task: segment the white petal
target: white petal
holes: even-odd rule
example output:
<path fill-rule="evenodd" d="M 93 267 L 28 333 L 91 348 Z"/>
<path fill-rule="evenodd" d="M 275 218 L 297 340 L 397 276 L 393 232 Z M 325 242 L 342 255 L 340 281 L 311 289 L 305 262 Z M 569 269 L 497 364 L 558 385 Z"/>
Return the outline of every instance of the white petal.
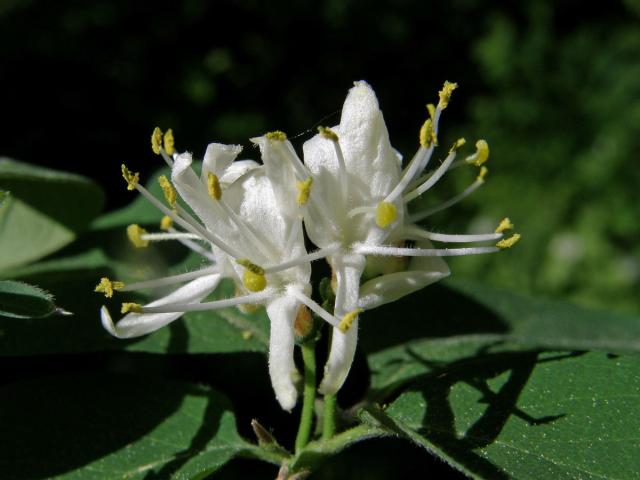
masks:
<path fill-rule="evenodd" d="M 172 322 L 180 317 L 183 313 L 161 313 L 155 314 L 129 313 L 115 325 L 107 308 L 103 306 L 101 310 L 101 318 L 103 327 L 114 336 L 120 338 L 129 338 L 141 336 L 154 331 Z M 214 274 L 201 277 L 184 285 L 170 294 L 146 305 L 151 307 L 166 305 L 174 303 L 195 303 L 199 302 L 216 289 L 221 279 L 221 274 Z"/>
<path fill-rule="evenodd" d="M 234 162 L 230 164 L 219 179 L 221 184 L 228 186 L 230 184 L 234 182 L 248 172 L 260 166 L 258 163 L 252 160 L 240 160 Z"/>
<path fill-rule="evenodd" d="M 175 160 L 172 169 L 172 180 L 175 187 L 183 200 L 189 205 L 204 224 L 209 231 L 213 233 L 224 242 L 229 242 L 228 237 L 234 230 L 227 221 L 225 221 L 226 216 L 217 203 L 209 197 L 206 188 L 191 168 L 192 162 L 191 154 L 186 153 L 178 156 Z"/>
<path fill-rule="evenodd" d="M 408 267 L 405 271 L 382 275 L 365 282 L 360 288 L 360 308 L 367 310 L 392 302 L 421 289 L 428 285 L 448 276 L 451 272 L 444 260 L 439 257 L 413 257 L 409 263 Z M 419 241 L 416 246 L 420 248 L 433 248 L 432 242 L 426 241 Z"/>
<path fill-rule="evenodd" d="M 250 139 L 253 143 L 259 146 L 261 153 L 262 160 L 265 166 L 266 174 L 271 182 L 274 192 L 280 208 L 286 216 L 293 218 L 298 215 L 296 177 L 294 167 L 288 159 L 282 155 L 278 149 L 288 151 L 297 158 L 292 145 L 288 140 L 276 144 L 272 141 L 268 140 L 265 136 Z"/>
<path fill-rule="evenodd" d="M 357 319 L 345 334 L 336 328 L 333 329 L 331 348 L 324 372 L 324 377 L 318 390 L 323 394 L 334 394 L 341 388 L 350 370 L 356 350 L 358 331 L 358 323 Z M 346 256 L 335 256 L 332 260 L 337 279 L 337 288 L 334 314 L 339 318 L 358 308 L 359 288 L 360 279 L 365 263 L 365 256 L 357 255 L 350 255 Z"/>
<path fill-rule="evenodd" d="M 289 411 L 296 405 L 297 393 L 293 379 L 297 376 L 297 372 L 294 361 L 294 335 L 293 326 L 300 303 L 293 297 L 278 297 L 267 304 L 266 308 L 270 321 L 269 369 L 272 385 L 277 399 L 283 409 Z"/>
<path fill-rule="evenodd" d="M 242 146 L 238 145 L 228 145 L 217 143 L 210 143 L 207 147 L 203 161 L 201 175 L 202 182 L 206 182 L 209 171 L 210 172 L 221 178 L 228 167 L 242 150 Z"/>

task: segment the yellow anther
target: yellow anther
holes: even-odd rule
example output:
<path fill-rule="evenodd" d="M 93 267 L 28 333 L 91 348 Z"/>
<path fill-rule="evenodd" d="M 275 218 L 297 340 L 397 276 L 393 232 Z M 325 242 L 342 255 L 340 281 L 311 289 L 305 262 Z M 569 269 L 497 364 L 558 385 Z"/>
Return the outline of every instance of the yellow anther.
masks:
<path fill-rule="evenodd" d="M 476 142 L 476 152 L 472 155 L 468 156 L 465 160 L 467 163 L 472 164 L 476 166 L 480 166 L 484 164 L 488 160 L 490 152 L 488 144 L 486 141 L 481 139 Z"/>
<path fill-rule="evenodd" d="M 268 140 L 275 141 L 285 141 L 287 140 L 287 136 L 284 132 L 280 131 L 272 131 L 274 132 L 270 132 L 265 135 Z"/>
<path fill-rule="evenodd" d="M 423 147 L 428 147 L 432 145 L 437 145 L 437 140 L 435 132 L 433 128 L 433 123 L 430 117 L 425 121 L 420 130 L 419 138 L 420 140 L 420 145 Z"/>
<path fill-rule="evenodd" d="M 506 231 L 511 230 L 515 227 L 514 226 L 508 217 L 505 217 L 499 224 L 496 229 L 494 233 L 502 233 Z"/>
<path fill-rule="evenodd" d="M 243 278 L 243 284 L 246 289 L 252 292 L 258 292 L 264 290 L 267 284 L 265 276 L 260 274 L 255 273 L 247 269 L 244 271 Z"/>
<path fill-rule="evenodd" d="M 142 238 L 143 235 L 147 234 L 147 231 L 143 228 L 136 224 L 132 224 L 127 227 L 127 235 L 132 244 L 137 248 L 148 247 L 149 241 Z"/>
<path fill-rule="evenodd" d="M 460 138 L 454 142 L 449 152 L 451 153 L 456 151 L 463 146 L 466 142 L 467 141 L 463 138 Z"/>
<path fill-rule="evenodd" d="M 236 263 L 242 266 L 246 269 L 258 275 L 264 275 L 265 273 L 263 268 L 247 259 L 241 258 L 243 259 L 236 259 Z"/>
<path fill-rule="evenodd" d="M 160 155 L 163 141 L 163 134 L 159 127 L 155 127 L 152 133 L 151 138 L 151 144 L 153 152 L 157 155 Z"/>
<path fill-rule="evenodd" d="M 298 188 L 297 202 L 299 206 L 305 205 L 308 201 L 310 195 L 311 189 L 313 182 L 313 177 L 309 177 L 303 181 L 296 182 L 297 190 Z"/>
<path fill-rule="evenodd" d="M 96 286 L 94 291 L 97 292 L 104 293 L 106 298 L 111 298 L 115 290 L 121 290 L 126 285 L 120 281 L 112 281 L 106 277 L 102 277 L 99 284 Z"/>
<path fill-rule="evenodd" d="M 392 203 L 388 202 L 381 202 L 377 204 L 376 213 L 376 224 L 381 228 L 385 228 L 392 224 L 397 218 L 397 210 L 396 206 Z"/>
<path fill-rule="evenodd" d="M 122 314 L 126 314 L 131 312 L 136 313 L 141 313 L 142 311 L 142 307 L 140 304 L 131 302 L 124 302 L 126 303 L 122 303 L 121 312 Z"/>
<path fill-rule="evenodd" d="M 168 129 L 164 135 L 163 141 L 164 147 L 165 152 L 169 155 L 173 155 L 175 152 L 175 141 L 172 129 Z"/>
<path fill-rule="evenodd" d="M 480 169 L 479 173 L 476 180 L 479 182 L 484 182 L 484 180 L 486 176 L 488 173 L 488 168 L 484 166 L 483 165 Z"/>
<path fill-rule="evenodd" d="M 439 93 L 439 101 L 438 106 L 442 111 L 447 107 L 451 97 L 453 91 L 458 87 L 457 83 L 453 83 L 451 82 L 445 81 L 442 89 Z"/>
<path fill-rule="evenodd" d="M 208 193 L 211 198 L 215 200 L 220 200 L 222 194 L 222 190 L 217 176 L 211 172 L 208 172 L 207 177 L 207 185 Z"/>
<path fill-rule="evenodd" d="M 336 142 L 339 140 L 338 135 L 331 129 L 327 127 L 319 126 L 318 129 L 319 134 L 325 138 Z"/>
<path fill-rule="evenodd" d="M 158 178 L 158 181 L 163 192 L 165 199 L 169 206 L 175 209 L 177 198 L 177 193 L 175 189 L 171 183 L 165 175 L 163 175 Z"/>
<path fill-rule="evenodd" d="M 160 229 L 164 231 L 167 231 L 171 229 L 173 225 L 173 221 L 171 217 L 167 215 L 165 215 L 161 220 L 160 225 Z"/>
<path fill-rule="evenodd" d="M 496 243 L 496 247 L 500 249 L 506 249 L 510 248 L 514 245 L 520 240 L 521 236 L 522 235 L 515 233 L 517 234 L 513 234 L 510 238 L 503 239 Z"/>
<path fill-rule="evenodd" d="M 129 170 L 123 163 L 121 167 L 123 177 L 127 183 L 127 190 L 134 190 L 139 181 L 139 173 L 134 173 Z"/>
<path fill-rule="evenodd" d="M 344 315 L 339 324 L 338 328 L 342 333 L 346 333 L 352 326 L 358 315 L 364 310 L 360 309 L 356 309 Z"/>
<path fill-rule="evenodd" d="M 427 104 L 426 107 L 428 111 L 429 115 L 432 120 L 432 122 L 435 117 L 435 109 L 436 109 L 435 105 L 430 103 L 431 104 Z"/>

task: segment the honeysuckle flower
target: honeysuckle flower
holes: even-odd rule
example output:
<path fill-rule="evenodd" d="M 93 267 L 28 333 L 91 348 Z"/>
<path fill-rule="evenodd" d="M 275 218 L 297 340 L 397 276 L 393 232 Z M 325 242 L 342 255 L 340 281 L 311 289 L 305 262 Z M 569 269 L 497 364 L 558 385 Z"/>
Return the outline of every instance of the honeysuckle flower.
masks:
<path fill-rule="evenodd" d="M 428 105 L 429 117 L 420 131 L 420 147 L 403 171 L 401 164 L 403 158 L 390 144 L 387 129 L 374 92 L 366 82 L 356 82 L 344 102 L 340 124 L 332 128 L 320 128 L 318 134 L 303 145 L 304 164 L 282 132 L 275 132 L 255 141 L 261 148 L 266 169 L 278 171 L 281 178 L 288 179 L 282 190 L 292 199 L 297 193 L 299 215 L 303 215 L 309 237 L 319 248 L 317 258 L 324 254 L 333 269 L 336 296 L 334 315 L 342 320 L 333 330 L 330 354 L 319 390 L 325 394 L 333 394 L 341 387 L 349 371 L 356 349 L 358 329 L 358 313 L 400 298 L 448 275 L 449 269 L 441 257 L 497 252 L 514 244 L 519 238 L 517 234 L 507 239 L 503 238 L 505 231 L 512 227 L 506 219 L 495 232 L 479 235 L 449 235 L 426 231 L 414 223 L 463 199 L 483 183 L 487 171 L 483 164 L 488 158 L 488 145 L 482 139 L 476 144 L 477 152 L 464 161 L 481 167 L 478 178 L 465 192 L 437 207 L 409 216 L 407 204 L 427 191 L 450 169 L 461 164 L 454 163 L 458 149 L 465 143 L 463 139 L 456 141 L 443 161 L 435 170 L 421 177 L 437 144 L 438 124 L 441 113 L 447 106 L 455 84 L 445 82 L 438 105 Z M 495 246 L 436 249 L 430 241 L 453 242 L 499 241 Z M 407 248 L 406 241 L 414 242 L 415 246 Z"/>
<path fill-rule="evenodd" d="M 278 193 L 283 183 L 279 178 L 270 177 L 263 167 L 252 161 L 234 161 L 241 148 L 236 146 L 209 144 L 205 155 L 200 176 L 193 171 L 191 153 L 168 155 L 165 148 L 153 148 L 171 165 L 171 181 L 165 177 L 160 178 L 167 206 L 138 183 L 139 176 L 123 167 L 123 174 L 131 189 L 136 189 L 164 213 L 167 233 L 149 234 L 137 226 L 129 227 L 128 233 L 135 245 L 142 246 L 148 241 L 176 239 L 216 263 L 200 270 L 157 280 L 130 285 L 103 279 L 96 289 L 110 296 L 116 290 L 125 291 L 191 281 L 169 295 L 143 306 L 132 303 L 123 303 L 123 312 L 128 314 L 115 325 L 105 306 L 101 311 L 103 325 L 110 333 L 123 339 L 149 333 L 175 320 L 185 312 L 211 310 L 235 306 L 264 305 L 270 320 L 269 371 L 276 397 L 283 408 L 289 410 L 296 404 L 297 392 L 294 381 L 298 377 L 294 361 L 294 320 L 307 306 L 334 325 L 340 321 L 326 312 L 310 298 L 311 256 L 305 250 L 302 223 L 295 209 L 285 203 L 296 201 Z M 236 283 L 237 297 L 207 302 L 202 302 L 217 286 L 222 278 L 230 278 Z M 190 207 L 197 218 L 180 206 L 178 196 Z M 173 222 L 184 230 L 178 231 L 167 224 Z M 161 140 L 152 138 L 152 145 L 158 145 Z"/>

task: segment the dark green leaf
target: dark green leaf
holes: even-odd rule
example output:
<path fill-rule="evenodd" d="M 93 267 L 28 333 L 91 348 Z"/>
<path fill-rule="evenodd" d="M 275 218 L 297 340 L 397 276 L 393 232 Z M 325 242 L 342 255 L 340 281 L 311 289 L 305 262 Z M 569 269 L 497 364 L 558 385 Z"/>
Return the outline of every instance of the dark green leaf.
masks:
<path fill-rule="evenodd" d="M 12 194 L 3 203 L 0 209 L 0 269 L 4 270 L 42 257 L 57 250 L 75 239 L 77 233 L 85 227 L 101 210 L 104 200 L 104 196 L 99 186 L 85 177 L 34 166 L 0 157 L 0 187 Z"/>
<path fill-rule="evenodd" d="M 366 422 L 403 436 L 439 456 L 474 478 L 499 479 L 515 478 L 526 479 L 552 478 L 557 479 L 632 479 L 640 469 L 640 458 L 637 454 L 640 443 L 637 434 L 640 428 L 640 364 L 635 356 L 621 357 L 597 353 L 580 354 L 532 353 L 480 353 L 451 361 L 424 351 L 413 353 L 415 360 L 427 364 L 430 373 L 414 384 L 384 411 L 371 409 L 361 415 Z"/>
<path fill-rule="evenodd" d="M 43 378 L 8 384 L 0 391 L 0 416 L 5 440 L 0 456 L 3 479 L 45 478 L 90 480 L 171 478 L 184 479 L 206 472 L 214 472 L 239 453 L 255 449 L 238 435 L 229 402 L 224 396 L 205 387 L 183 383 L 164 381 L 150 377 L 109 374 L 78 374 Z"/>
<path fill-rule="evenodd" d="M 24 319 L 29 318 L 39 318 L 47 316 L 55 312 L 56 310 L 52 295 L 34 286 L 21 282 L 2 280 L 0 283 L 0 316 Z"/>

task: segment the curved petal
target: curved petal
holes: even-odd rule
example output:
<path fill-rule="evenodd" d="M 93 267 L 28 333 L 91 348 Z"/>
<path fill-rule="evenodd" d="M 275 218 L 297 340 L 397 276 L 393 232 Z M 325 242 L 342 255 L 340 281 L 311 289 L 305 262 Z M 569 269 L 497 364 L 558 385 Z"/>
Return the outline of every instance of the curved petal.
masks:
<path fill-rule="evenodd" d="M 104 305 L 101 309 L 101 319 L 103 327 L 116 338 L 131 338 L 141 336 L 154 331 L 172 322 L 182 316 L 182 312 L 149 314 L 139 313 L 129 313 L 115 325 L 107 308 Z M 152 302 L 145 306 L 160 306 L 175 303 L 195 303 L 199 302 L 216 289 L 221 279 L 221 274 L 214 274 L 201 277 L 188 283 L 166 296 Z"/>
<path fill-rule="evenodd" d="M 206 182 L 209 171 L 219 177 L 222 176 L 228 167 L 242 150 L 242 146 L 238 145 L 229 145 L 217 143 L 212 143 L 207 146 L 203 161 L 201 175 L 201 180 Z"/>
<path fill-rule="evenodd" d="M 267 303 L 266 308 L 270 323 L 269 362 L 269 373 L 276 398 L 283 409 L 289 411 L 296 405 L 297 393 L 293 379 L 297 376 L 297 372 L 294 361 L 294 335 L 293 326 L 299 305 L 298 301 L 292 297 L 279 297 Z"/>
<path fill-rule="evenodd" d="M 271 183 L 280 208 L 284 215 L 291 218 L 296 218 L 298 215 L 298 206 L 296 201 L 297 195 L 297 189 L 296 184 L 297 180 L 295 171 L 290 159 L 301 163 L 297 158 L 297 156 L 289 140 L 273 142 L 264 136 L 260 137 L 252 138 L 251 141 L 260 148 L 262 160 L 264 164 L 266 173 Z"/>
<path fill-rule="evenodd" d="M 250 171 L 260 166 L 258 163 L 252 160 L 239 160 L 230 164 L 219 179 L 221 184 L 228 186 L 237 180 L 245 174 Z"/>
<path fill-rule="evenodd" d="M 356 319 L 348 331 L 344 334 L 337 328 L 333 329 L 331 348 L 324 372 L 324 377 L 318 390 L 324 395 L 336 393 L 342 386 L 349 372 L 354 357 L 357 344 L 358 328 L 358 320 Z M 339 318 L 352 311 L 358 307 L 359 289 L 360 278 L 364 269 L 365 257 L 361 255 L 347 255 L 343 256 L 335 256 L 332 260 L 337 280 L 337 288 L 334 314 Z"/>
<path fill-rule="evenodd" d="M 449 275 L 450 271 L 444 260 L 439 257 L 413 257 L 405 271 L 390 273 L 376 277 L 364 283 L 360 288 L 360 294 L 359 307 L 368 310 L 392 302 L 421 289 Z M 422 241 L 417 243 L 418 248 L 433 248 L 432 242 Z"/>

